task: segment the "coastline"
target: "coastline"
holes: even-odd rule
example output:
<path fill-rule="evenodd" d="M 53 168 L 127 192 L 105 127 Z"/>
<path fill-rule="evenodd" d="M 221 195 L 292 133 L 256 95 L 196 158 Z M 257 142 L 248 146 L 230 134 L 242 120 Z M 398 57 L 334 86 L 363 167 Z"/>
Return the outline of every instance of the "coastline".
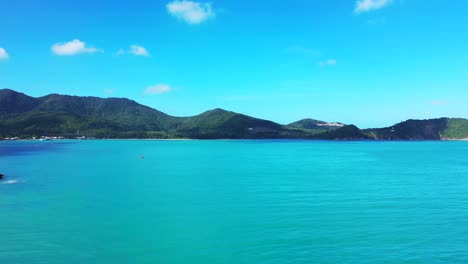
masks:
<path fill-rule="evenodd" d="M 355 139 L 351 138 L 347 139 L 329 139 L 307 138 L 167 138 L 163 139 L 151 138 L 88 138 L 84 139 L 70 138 L 64 138 L 50 139 L 46 140 L 36 139 L 19 138 L 17 139 L 0 139 L 0 142 L 5 141 L 5 142 L 18 141 L 29 141 L 46 142 L 69 141 L 135 141 L 223 141 L 230 140 L 235 141 L 252 140 L 256 140 L 260 141 L 265 140 L 276 140 L 280 141 L 283 140 L 314 141 L 353 142 L 401 142 L 410 142 L 433 141 L 468 141 L 468 138 L 456 139 L 445 138 L 439 139 L 397 139 L 393 140 L 389 139 Z"/>
<path fill-rule="evenodd" d="M 468 141 L 468 138 L 453 139 L 449 138 L 440 139 L 443 141 Z"/>

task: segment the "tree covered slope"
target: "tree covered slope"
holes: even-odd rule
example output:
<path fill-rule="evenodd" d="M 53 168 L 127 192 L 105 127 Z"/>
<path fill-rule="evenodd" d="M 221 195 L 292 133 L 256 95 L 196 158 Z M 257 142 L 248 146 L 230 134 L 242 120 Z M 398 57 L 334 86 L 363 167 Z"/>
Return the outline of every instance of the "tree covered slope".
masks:
<path fill-rule="evenodd" d="M 391 127 L 361 130 L 355 126 L 334 122 L 333 123 L 311 119 L 304 119 L 285 126 L 274 122 L 220 109 L 211 110 L 192 117 L 175 117 L 125 98 L 111 98 L 83 97 L 53 94 L 36 98 L 8 89 L 2 89 L 0 93 L 0 138 L 11 137 L 20 137 L 27 138 L 45 136 L 60 136 L 72 138 L 78 136 L 102 138 L 173 138 L 218 139 L 224 138 L 239 139 L 272 139 L 283 138 L 324 139 L 331 140 L 336 139 L 359 140 L 365 139 L 394 140 L 459 139 L 468 138 L 468 120 L 443 118 L 427 120 L 409 120 L 395 125 Z"/>
<path fill-rule="evenodd" d="M 375 139 L 392 140 L 430 140 L 453 139 L 461 139 L 468 138 L 468 120 L 460 118 L 437 118 L 439 119 L 415 120 L 408 120 L 386 128 L 364 130 L 363 132 L 371 138 Z"/>

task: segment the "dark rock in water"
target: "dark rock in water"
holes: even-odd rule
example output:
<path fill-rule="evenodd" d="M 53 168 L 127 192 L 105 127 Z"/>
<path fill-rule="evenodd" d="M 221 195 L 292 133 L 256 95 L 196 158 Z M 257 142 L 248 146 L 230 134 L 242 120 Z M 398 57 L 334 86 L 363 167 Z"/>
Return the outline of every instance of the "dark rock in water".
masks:
<path fill-rule="evenodd" d="M 4 175 L 2 174 L 0 174 L 0 180 L 4 178 Z"/>

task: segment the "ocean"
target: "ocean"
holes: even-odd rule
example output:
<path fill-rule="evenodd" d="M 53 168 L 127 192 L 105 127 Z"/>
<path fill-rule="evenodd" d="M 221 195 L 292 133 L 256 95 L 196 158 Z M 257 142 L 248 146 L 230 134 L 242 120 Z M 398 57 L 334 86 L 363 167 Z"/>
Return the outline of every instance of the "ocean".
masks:
<path fill-rule="evenodd" d="M 235 264 L 290 263 L 468 263 L 468 142 L 451 141 L 385 142 L 356 142 L 269 140 L 163 141 L 125 140 L 90 141 L 0 141 L 0 173 L 7 175 L 0 183 L 0 263 L 5 264 L 144 263 L 231 263 Z"/>

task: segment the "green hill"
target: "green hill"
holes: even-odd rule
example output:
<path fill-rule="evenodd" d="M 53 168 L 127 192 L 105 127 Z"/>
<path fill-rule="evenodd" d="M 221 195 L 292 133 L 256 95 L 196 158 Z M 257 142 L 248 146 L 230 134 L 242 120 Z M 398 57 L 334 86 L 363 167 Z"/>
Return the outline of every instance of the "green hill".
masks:
<path fill-rule="evenodd" d="M 177 131 L 191 138 L 280 138 L 287 131 L 284 127 L 276 123 L 269 121 L 255 118 L 221 109 L 214 109 L 193 117 L 185 119 L 180 126 L 177 127 Z"/>
<path fill-rule="evenodd" d="M 457 118 L 453 118 L 448 120 L 446 129 L 441 133 L 443 139 L 468 139 L 468 119 Z"/>
<path fill-rule="evenodd" d="M 176 128 L 184 119 L 170 116 L 154 109 L 141 105 L 131 100 L 120 98 L 113 98 L 105 99 L 94 97 L 83 97 L 52 94 L 44 97 L 35 98 L 10 90 L 0 90 L 0 135 L 9 136 L 19 135 L 24 136 L 58 135 L 67 137 L 79 134 L 96 137 L 130 137 L 140 135 L 146 137 L 146 132 L 164 132 Z"/>
<path fill-rule="evenodd" d="M 326 131 L 333 130 L 345 126 L 344 124 L 337 122 L 333 122 L 331 123 L 323 121 L 307 118 L 309 119 L 303 119 L 295 122 L 288 125 L 288 127 L 294 128 L 305 129 L 313 130 L 314 129 Z"/>
<path fill-rule="evenodd" d="M 468 138 L 468 120 L 459 118 L 452 119 L 448 118 L 438 118 L 440 119 L 417 120 L 409 120 L 402 122 L 390 127 L 377 129 L 369 129 L 362 131 L 371 138 L 375 139 L 392 140 L 430 140 L 453 139 L 461 139 Z"/>
<path fill-rule="evenodd" d="M 370 139 L 370 137 L 362 132 L 359 128 L 353 125 L 345 125 L 345 126 L 335 129 L 329 130 L 315 136 L 318 139 L 324 139 L 333 140 L 337 139 L 346 140 L 361 140 Z"/>
<path fill-rule="evenodd" d="M 0 138 L 13 137 L 27 138 L 45 136 L 61 136 L 71 138 L 79 136 L 102 138 L 173 138 L 218 139 L 224 138 L 239 139 L 277 139 L 281 138 L 302 139 L 325 139 L 329 140 L 338 139 L 355 140 L 366 139 L 393 140 L 456 139 L 468 138 L 468 120 L 443 118 L 427 120 L 409 120 L 387 128 L 361 130 L 355 126 L 309 119 L 304 119 L 285 126 L 274 122 L 220 109 L 214 109 L 192 117 L 175 117 L 125 98 L 111 98 L 83 97 L 53 94 L 36 98 L 8 89 L 2 89 L 0 93 Z"/>
<path fill-rule="evenodd" d="M 104 138 L 186 138 L 207 139 L 230 138 L 234 139 L 277 138 L 317 138 L 317 134 L 328 131 L 327 126 L 319 129 L 305 129 L 280 125 L 274 122 L 220 109 L 214 109 L 192 117 L 174 117 L 124 98 L 112 98 L 82 97 L 53 94 L 37 98 L 32 97 L 8 89 L 0 90 L 0 137 L 12 137 L 16 136 L 25 137 L 56 136 L 72 137 L 81 136 Z M 320 120 L 320 124 L 327 123 Z"/>
<path fill-rule="evenodd" d="M 300 130 L 307 134 L 312 136 L 312 137 L 323 134 L 322 135 L 322 136 L 327 137 L 329 137 L 324 135 L 330 135 L 326 133 L 326 132 L 334 130 L 339 129 L 345 126 L 344 124 L 336 122 L 331 123 L 323 121 L 307 118 L 309 119 L 303 119 L 292 123 L 286 126 L 290 129 L 295 130 Z"/>

